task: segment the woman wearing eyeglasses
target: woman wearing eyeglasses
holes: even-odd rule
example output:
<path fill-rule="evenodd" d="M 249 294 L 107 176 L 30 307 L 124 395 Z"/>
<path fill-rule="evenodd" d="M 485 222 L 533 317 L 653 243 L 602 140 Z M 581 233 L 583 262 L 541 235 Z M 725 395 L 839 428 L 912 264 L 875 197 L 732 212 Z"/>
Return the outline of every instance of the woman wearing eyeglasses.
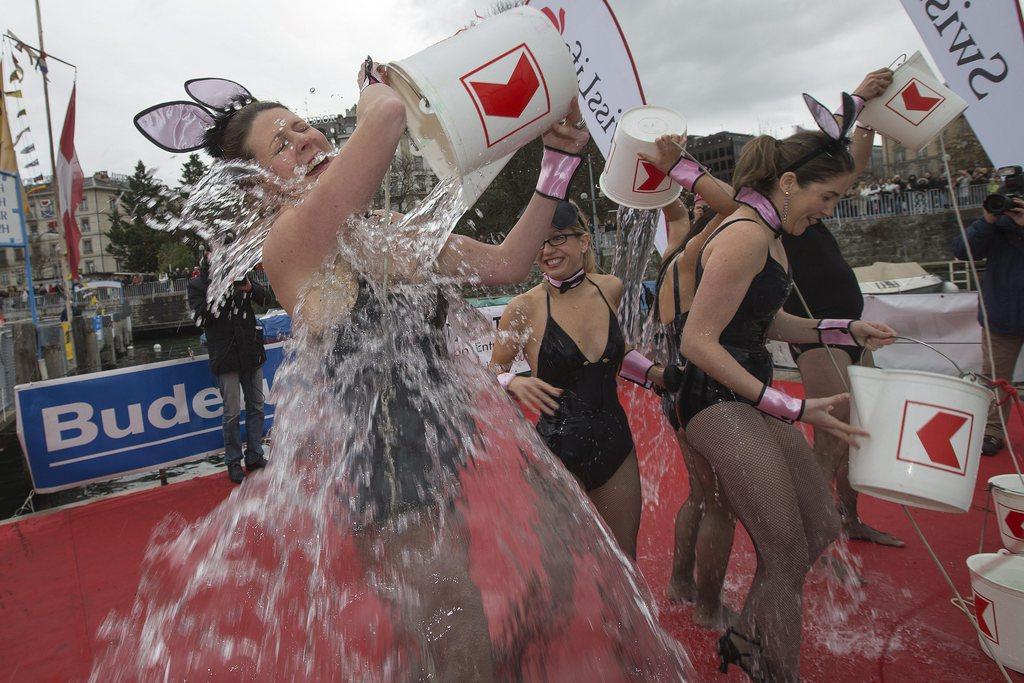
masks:
<path fill-rule="evenodd" d="M 615 314 L 624 288 L 618 277 L 597 273 L 588 231 L 575 205 L 564 200 L 556 207 L 551 232 L 536 259 L 544 278 L 540 284 L 509 302 L 499 323 L 499 332 L 490 361 L 505 389 L 527 407 L 542 413 L 536 429 L 548 446 L 578 480 L 626 554 L 635 559 L 642 502 L 639 472 L 631 431 L 618 397 L 616 375 L 646 386 L 665 384 L 664 369 L 627 347 Z M 508 371 L 520 351 L 524 351 L 532 372 L 530 377 L 515 376 Z M 671 368 L 668 377 L 678 376 L 678 369 Z"/>

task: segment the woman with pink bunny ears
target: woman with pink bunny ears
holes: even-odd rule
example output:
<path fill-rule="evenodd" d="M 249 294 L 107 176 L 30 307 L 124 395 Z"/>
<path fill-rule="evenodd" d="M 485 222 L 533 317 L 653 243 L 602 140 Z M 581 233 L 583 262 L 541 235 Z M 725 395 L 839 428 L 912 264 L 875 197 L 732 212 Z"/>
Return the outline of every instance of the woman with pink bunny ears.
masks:
<path fill-rule="evenodd" d="M 475 363 L 449 353 L 445 335 L 448 304 L 457 297 L 453 283 L 469 278 L 482 285 L 514 284 L 524 280 L 550 232 L 556 205 L 565 198 L 588 137 L 576 101 L 560 103 L 567 117 L 545 133 L 537 187 L 520 218 L 500 244 L 487 244 L 459 235 L 438 239 L 431 213 L 448 198 L 438 192 L 409 216 L 383 227 L 362 219 L 385 177 L 405 129 L 406 106 L 387 84 L 388 72 L 368 60 L 359 70 L 358 126 L 336 155 L 324 135 L 278 103 L 257 101 L 236 83 L 190 81 L 186 89 L 197 103 L 173 102 L 140 113 L 136 125 L 164 149 L 183 151 L 203 147 L 227 165 L 248 160 L 267 173 L 267 183 L 298 197 L 275 212 L 260 256 L 278 299 L 293 317 L 295 333 L 275 380 L 278 440 L 267 474 L 286 493 L 296 477 L 305 502 L 351 529 L 367 579 L 391 609 L 394 634 L 388 676 L 412 680 L 492 680 L 519 675 L 520 658 L 542 635 L 561 627 L 554 609 L 525 609 L 510 599 L 508 623 L 488 623 L 482 593 L 470 571 L 470 529 L 466 517 L 464 476 L 488 445 L 475 395 L 503 400 L 490 383 L 472 383 L 484 371 Z M 507 526 L 541 548 L 539 556 L 512 556 L 517 567 L 536 560 L 525 579 L 538 589 L 563 585 L 573 554 L 558 552 L 567 537 L 575 535 L 608 573 L 570 576 L 578 584 L 601 577 L 631 591 L 627 600 L 609 598 L 601 607 L 620 627 L 614 635 L 624 669 L 641 657 L 673 662 L 671 670 L 682 670 L 684 657 L 647 615 L 627 564 L 605 541 L 605 533 L 545 455 L 525 452 L 531 443 L 517 441 L 519 448 L 486 451 L 486 456 L 501 464 L 506 478 L 519 473 L 520 488 L 494 492 L 495 498 L 527 491 L 545 525 L 521 530 L 512 512 L 482 504 L 475 523 L 499 533 Z M 656 650 L 629 646 L 633 634 L 643 634 Z M 258 501 L 262 505 L 287 505 L 269 496 Z"/>
<path fill-rule="evenodd" d="M 741 154 L 733 180 L 739 206 L 702 245 L 696 261 L 696 289 L 682 333 L 681 351 L 687 362 L 675 408 L 693 453 L 710 465 L 731 508 L 751 537 L 759 560 L 755 576 L 736 626 L 728 628 L 718 643 L 723 672 L 731 663 L 741 666 L 755 680 L 798 681 L 803 579 L 817 558 L 839 534 L 839 522 L 827 483 L 808 443 L 792 423 L 800 420 L 849 442 L 867 433 L 833 417 L 833 409 L 849 400 L 847 395 L 801 400 L 772 387 L 772 361 L 764 343 L 769 338 L 800 343 L 818 341 L 876 348 L 893 342 L 895 333 L 885 325 L 854 320 L 812 320 L 797 318 L 780 310 L 792 287 L 782 234 L 801 235 L 811 223 L 829 215 L 853 180 L 871 142 L 869 133 L 860 133 L 852 155 L 850 135 L 863 102 L 884 92 L 888 79 L 869 75 L 856 98 L 844 93 L 842 109 L 834 115 L 807 94 L 803 97 L 821 130 L 802 132 L 781 141 L 766 135 L 749 142 Z"/>

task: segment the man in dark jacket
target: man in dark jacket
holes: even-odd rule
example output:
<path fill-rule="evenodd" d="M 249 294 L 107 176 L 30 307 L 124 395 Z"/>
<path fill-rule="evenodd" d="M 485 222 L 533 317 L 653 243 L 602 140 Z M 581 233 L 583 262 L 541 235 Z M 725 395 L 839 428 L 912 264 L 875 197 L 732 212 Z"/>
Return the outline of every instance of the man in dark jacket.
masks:
<path fill-rule="evenodd" d="M 987 211 L 967 229 L 967 237 L 975 259 L 988 259 L 980 288 L 987 311 L 994 362 L 994 374 L 989 359 L 987 348 L 983 349 L 983 371 L 985 375 L 1012 380 L 1013 372 L 1024 341 L 1024 200 L 1014 199 L 1014 208 L 998 216 Z M 983 454 L 994 455 L 1004 447 L 1002 428 L 994 405 L 990 412 L 983 443 Z M 967 260 L 968 256 L 962 237 L 957 235 L 953 243 L 954 256 Z M 1003 419 L 1008 421 L 1010 402 L 1003 405 Z"/>
<path fill-rule="evenodd" d="M 219 307 L 211 306 L 206 297 L 210 282 L 208 263 L 204 259 L 198 276 L 190 280 L 188 286 L 188 301 L 196 322 L 206 333 L 211 373 L 217 378 L 223 401 L 223 433 L 228 474 L 232 482 L 241 483 L 245 475 L 241 463 L 243 456 L 239 425 L 240 400 L 244 394 L 247 433 L 244 459 L 246 468 L 250 471 L 264 467 L 266 463 L 262 445 L 262 435 L 264 420 L 264 401 L 262 365 L 266 360 L 262 333 L 258 330 L 252 301 L 266 306 L 273 300 L 269 290 L 253 280 L 251 276 L 234 284 L 229 294 Z"/>

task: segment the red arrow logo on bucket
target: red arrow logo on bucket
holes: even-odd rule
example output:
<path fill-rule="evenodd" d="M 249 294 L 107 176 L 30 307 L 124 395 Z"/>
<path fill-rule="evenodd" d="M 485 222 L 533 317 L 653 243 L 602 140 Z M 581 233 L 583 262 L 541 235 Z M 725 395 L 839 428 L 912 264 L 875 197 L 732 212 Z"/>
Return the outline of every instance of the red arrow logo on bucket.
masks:
<path fill-rule="evenodd" d="M 943 100 L 939 97 L 929 97 L 921 94 L 918 88 L 917 82 L 913 81 L 902 91 L 901 95 L 905 106 L 908 111 L 918 111 L 925 112 L 929 111 L 937 104 Z"/>
<path fill-rule="evenodd" d="M 1019 539 L 1024 539 L 1024 512 L 1014 511 L 1008 511 L 1008 512 L 1005 518 L 1005 522 L 1012 535 Z"/>
<path fill-rule="evenodd" d="M 980 630 L 991 640 L 998 643 L 997 639 L 993 633 L 984 615 L 985 611 L 992 605 L 992 602 L 976 593 L 974 595 L 974 607 L 976 616 Z"/>
<path fill-rule="evenodd" d="M 960 429 L 968 419 L 964 417 L 944 412 L 939 412 L 916 432 L 930 460 L 935 463 L 960 470 L 962 466 L 954 450 L 951 439 Z"/>
<path fill-rule="evenodd" d="M 653 164 L 641 160 L 641 165 L 644 171 L 647 175 L 647 179 L 642 184 L 636 188 L 636 191 L 643 192 L 653 192 L 661 185 L 667 175 L 659 169 Z"/>
<path fill-rule="evenodd" d="M 536 74 L 528 59 L 522 54 L 508 82 L 503 84 L 480 82 L 469 82 L 479 99 L 485 114 L 498 117 L 517 118 L 522 114 L 538 89 L 540 84 Z"/>

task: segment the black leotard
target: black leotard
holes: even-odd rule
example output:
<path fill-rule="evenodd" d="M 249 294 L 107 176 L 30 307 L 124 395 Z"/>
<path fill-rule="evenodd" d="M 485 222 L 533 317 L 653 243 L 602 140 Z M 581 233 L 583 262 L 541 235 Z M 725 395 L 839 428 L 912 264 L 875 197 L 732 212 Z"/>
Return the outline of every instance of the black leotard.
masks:
<path fill-rule="evenodd" d="M 550 294 L 547 290 L 547 322 L 538 354 L 536 377 L 564 390 L 558 401 L 559 407 L 554 416 L 542 415 L 537 425 L 537 430 L 551 450 L 588 491 L 600 487 L 608 481 L 632 451 L 634 446 L 626 415 L 618 399 L 616 378 L 625 353 L 625 342 L 615 315 L 597 285 L 587 278 L 588 282 L 596 288 L 609 309 L 608 337 L 604 351 L 598 361 L 590 362 L 576 344 L 551 315 Z"/>
<path fill-rule="evenodd" d="M 357 300 L 346 323 L 339 330 L 333 350 L 333 364 L 329 372 L 353 421 L 343 454 L 349 461 L 350 504 L 358 525 L 384 522 L 390 517 L 417 508 L 451 502 L 459 489 L 458 471 L 470 458 L 457 435 L 473 434 L 475 426 L 451 382 L 452 363 L 443 334 L 448 304 L 441 291 L 426 292 L 409 286 L 379 298 L 361 279 Z"/>
<path fill-rule="evenodd" d="M 749 372 L 762 382 L 769 383 L 772 377 L 772 358 L 765 345 L 767 329 L 789 295 L 792 281 L 788 272 L 768 253 L 764 266 L 753 279 L 733 318 L 722 331 L 719 342 L 725 350 Z M 678 415 L 683 426 L 701 410 L 715 404 L 728 401 L 752 402 L 738 395 L 696 366 L 692 361 L 688 361 L 683 374 L 683 384 L 678 395 Z M 699 255 L 696 270 L 696 280 L 698 288 L 703 274 L 702 260 L 704 248 L 728 226 L 741 221 L 756 222 L 741 218 L 723 224 L 707 240 Z"/>

